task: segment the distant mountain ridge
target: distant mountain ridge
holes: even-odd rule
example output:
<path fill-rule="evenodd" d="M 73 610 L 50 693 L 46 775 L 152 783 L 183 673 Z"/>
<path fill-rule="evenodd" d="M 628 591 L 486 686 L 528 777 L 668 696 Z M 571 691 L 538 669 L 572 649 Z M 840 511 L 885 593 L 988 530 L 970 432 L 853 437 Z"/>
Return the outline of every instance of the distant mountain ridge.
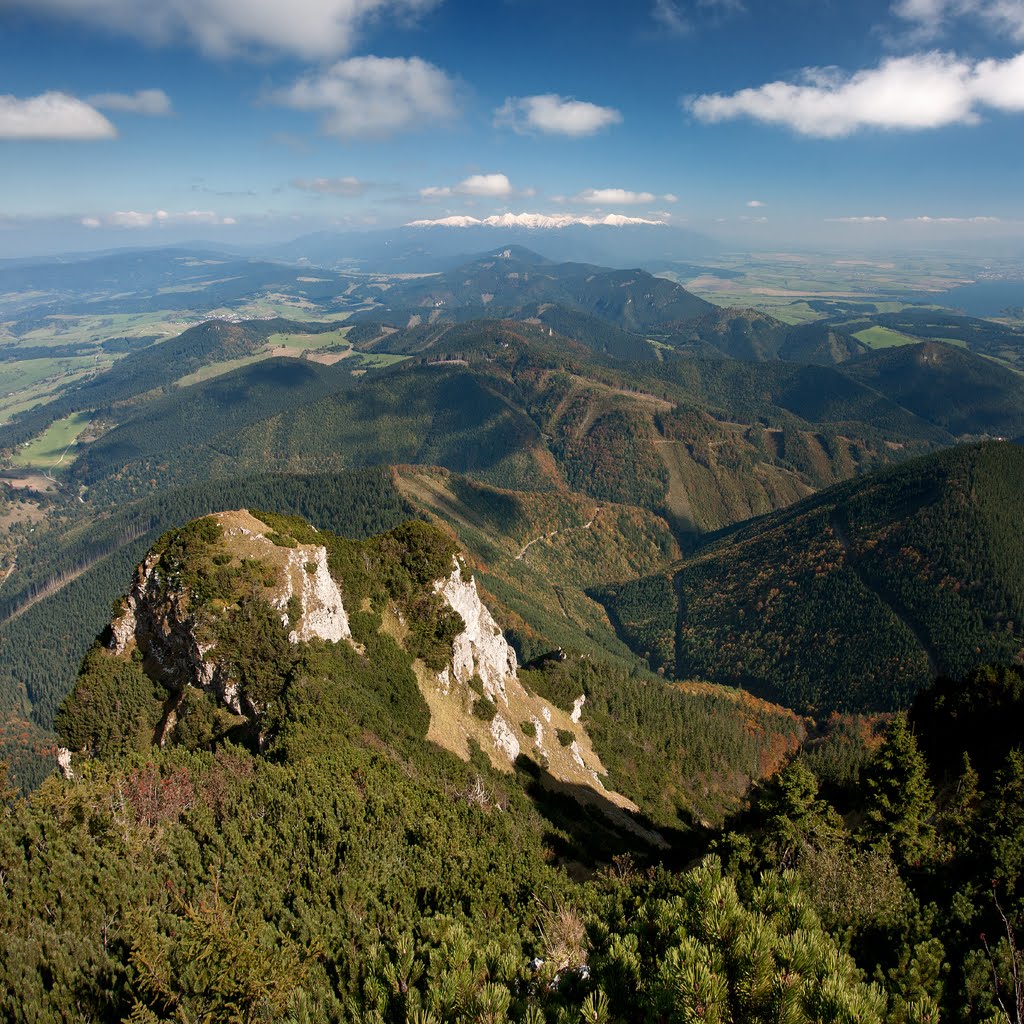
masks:
<path fill-rule="evenodd" d="M 709 237 L 686 229 L 664 225 L 585 226 L 571 225 L 554 229 L 476 226 L 460 227 L 433 226 L 405 227 L 364 232 L 316 232 L 287 243 L 255 250 L 269 257 L 308 261 L 315 265 L 343 269 L 348 267 L 387 272 L 448 270 L 473 254 L 511 245 L 542 249 L 551 260 L 582 260 L 608 267 L 619 267 L 676 258 L 701 259 L 714 255 L 721 246 Z"/>
<path fill-rule="evenodd" d="M 490 250 L 451 271 L 395 285 L 381 296 L 381 306 L 355 315 L 358 342 L 368 345 L 380 335 L 372 332 L 374 323 L 401 330 L 443 322 L 502 317 L 539 321 L 595 350 L 622 359 L 661 359 L 669 351 L 692 355 L 711 355 L 751 361 L 779 360 L 836 365 L 871 351 L 849 333 L 824 321 L 794 327 L 758 310 L 722 308 L 697 297 L 678 284 L 637 269 L 619 271 L 587 264 L 554 262 L 516 245 Z M 397 338 L 388 341 L 389 351 L 401 351 Z"/>
<path fill-rule="evenodd" d="M 554 263 L 523 247 L 509 246 L 498 248 L 448 272 L 394 285 L 383 297 L 383 309 L 371 313 L 371 318 L 442 315 L 448 310 L 466 307 L 480 310 L 483 315 L 492 315 L 491 310 L 501 311 L 501 315 L 539 303 L 558 305 L 597 316 L 616 326 L 638 331 L 680 319 L 690 319 L 712 309 L 713 305 L 687 291 L 682 286 L 639 270 L 615 270 L 584 263 Z"/>

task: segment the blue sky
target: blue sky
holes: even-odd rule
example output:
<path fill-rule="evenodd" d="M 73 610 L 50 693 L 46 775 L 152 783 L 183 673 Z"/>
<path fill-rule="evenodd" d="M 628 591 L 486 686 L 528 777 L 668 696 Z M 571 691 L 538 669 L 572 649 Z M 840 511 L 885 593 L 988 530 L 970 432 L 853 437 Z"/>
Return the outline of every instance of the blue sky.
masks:
<path fill-rule="evenodd" d="M 576 219 L 651 220 L 680 224 L 742 245 L 917 246 L 936 241 L 1018 239 L 1024 231 L 1024 0 L 885 0 L 855 4 L 833 0 L 638 0 L 612 3 L 599 0 L 155 0 L 0 0 L 0 254 L 203 237 L 229 242 L 288 237 L 316 229 L 388 227 L 415 221 L 515 218 L 546 224 Z"/>

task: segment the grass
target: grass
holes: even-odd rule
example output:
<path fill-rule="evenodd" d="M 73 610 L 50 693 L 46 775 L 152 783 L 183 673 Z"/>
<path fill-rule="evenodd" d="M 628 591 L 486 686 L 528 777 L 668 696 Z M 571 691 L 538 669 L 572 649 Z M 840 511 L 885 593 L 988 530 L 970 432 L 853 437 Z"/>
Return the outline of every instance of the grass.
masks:
<path fill-rule="evenodd" d="M 23 344 L 38 345 L 80 343 L 99 343 L 113 337 L 159 334 L 167 332 L 169 336 L 179 333 L 189 325 L 182 321 L 182 312 L 176 310 L 134 314 L 110 314 L 102 316 L 79 316 L 65 315 L 47 317 L 47 326 L 37 328 L 19 338 Z"/>
<path fill-rule="evenodd" d="M 380 353 L 360 353 L 358 357 L 360 366 L 375 368 L 390 366 L 409 358 L 409 356 Z"/>
<path fill-rule="evenodd" d="M 76 440 L 90 423 L 90 413 L 76 413 L 53 423 L 40 435 L 18 451 L 13 457 L 12 461 L 16 466 L 30 467 L 53 470 L 59 467 L 65 467 L 75 460 L 74 449 Z"/>
<path fill-rule="evenodd" d="M 190 374 L 178 379 L 175 383 L 180 386 L 185 387 L 208 380 L 227 373 L 239 368 L 270 358 L 270 351 L 261 351 L 250 355 L 220 362 L 209 364 Z"/>
<path fill-rule="evenodd" d="M 297 352 L 324 348 L 345 343 L 345 336 L 348 330 L 346 326 L 333 331 L 319 334 L 304 334 L 278 333 L 270 336 L 267 340 L 267 347 L 272 349 L 280 347 L 293 349 Z"/>
<path fill-rule="evenodd" d="M 96 364 L 93 356 L 77 358 L 57 359 L 46 358 L 17 361 L 3 364 L 0 370 L 0 396 L 11 397 L 18 392 L 60 375 L 91 368 Z"/>
<path fill-rule="evenodd" d="M 270 336 L 267 341 L 258 351 L 246 356 L 210 364 L 177 380 L 177 384 L 183 387 L 206 381 L 240 368 L 280 355 L 301 356 L 303 352 L 317 350 L 345 344 L 345 334 L 348 328 L 340 328 L 334 331 L 320 334 L 278 333 Z M 366 366 L 386 366 L 406 358 L 405 356 L 378 355 L 362 357 Z"/>
<path fill-rule="evenodd" d="M 873 349 L 879 349 L 919 343 L 921 340 L 881 326 L 875 326 L 855 333 L 854 337 L 866 344 Z"/>
<path fill-rule="evenodd" d="M 57 397 L 60 389 L 89 375 L 92 370 L 83 370 L 69 374 L 57 380 L 47 380 L 5 398 L 0 398 L 0 424 L 6 423 L 16 414 L 41 405 Z"/>

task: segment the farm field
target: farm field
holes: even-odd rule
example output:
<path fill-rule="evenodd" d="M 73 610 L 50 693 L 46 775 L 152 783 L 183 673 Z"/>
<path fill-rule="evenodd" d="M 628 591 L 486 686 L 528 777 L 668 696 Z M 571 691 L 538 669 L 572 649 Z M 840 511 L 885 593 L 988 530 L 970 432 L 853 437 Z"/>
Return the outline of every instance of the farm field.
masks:
<path fill-rule="evenodd" d="M 100 316 L 48 315 L 37 321 L 39 326 L 14 336 L 0 326 L 0 341 L 8 343 L 12 341 L 24 346 L 51 346 L 73 344 L 99 344 L 113 337 L 134 337 L 164 334 L 169 337 L 179 333 L 188 326 L 180 311 L 157 310 L 145 313 L 109 314 Z"/>
<path fill-rule="evenodd" d="M 300 357 L 303 353 L 317 351 L 346 344 L 344 339 L 348 329 L 343 327 L 331 332 L 317 334 L 279 333 L 271 335 L 258 351 L 238 358 L 211 363 L 190 374 L 184 376 L 175 382 L 180 386 L 185 387 L 220 376 L 237 369 L 274 357 Z"/>

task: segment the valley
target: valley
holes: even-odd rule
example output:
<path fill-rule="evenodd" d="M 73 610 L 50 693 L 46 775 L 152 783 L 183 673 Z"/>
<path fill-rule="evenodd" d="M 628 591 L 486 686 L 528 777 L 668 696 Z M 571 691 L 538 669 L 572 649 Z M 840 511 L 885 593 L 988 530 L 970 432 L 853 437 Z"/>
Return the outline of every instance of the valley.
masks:
<path fill-rule="evenodd" d="M 599 937 L 622 899 L 668 915 L 662 896 L 710 885 L 748 913 L 734 886 L 794 865 L 856 1019 L 910 1022 L 910 991 L 870 989 L 849 965 L 885 962 L 887 971 L 927 941 L 968 949 L 946 901 L 925 939 L 887 906 L 921 906 L 952 862 L 969 892 L 973 856 L 954 829 L 955 753 L 927 745 L 950 728 L 942 687 L 977 679 L 977 701 L 957 714 L 987 716 L 990 702 L 1016 701 L 1023 645 L 1024 382 L 1016 365 L 1023 327 L 1007 319 L 965 317 L 914 297 L 967 279 L 955 267 L 851 270 L 841 263 L 796 272 L 784 258 L 644 271 L 557 262 L 510 244 L 423 275 L 358 273 L 176 252 L 129 258 L 138 288 L 129 297 L 105 284 L 128 256 L 87 261 L 60 281 L 44 267 L 5 321 L 4 364 L 29 374 L 45 345 L 69 364 L 31 384 L 0 425 L 0 746 L 20 807 L 17 829 L 56 813 L 66 854 L 126 899 L 150 903 L 163 870 L 181 873 L 180 856 L 234 870 L 260 855 L 276 880 L 301 861 L 300 897 L 347 907 L 341 931 L 305 910 L 259 911 L 242 876 L 227 884 L 266 922 L 344 936 L 349 954 L 374 964 L 373 936 L 431 958 L 420 905 L 461 909 L 469 945 L 512 906 L 512 931 L 551 928 L 566 900 Z M 872 787 L 909 714 L 918 723 L 942 803 L 919 838 L 878 843 L 884 810 Z M 503 930 L 494 992 L 546 1006 L 577 1007 L 577 988 L 537 987 Z M 201 942 L 240 943 L 241 918 L 220 923 L 214 889 L 169 916 Z M 57 991 L 72 991 L 102 965 L 148 956 L 150 924 L 132 922 L 115 953 L 91 946 Z M 308 988 L 322 1004 L 371 1012 L 376 974 L 358 982 L 310 966 Z M 878 908 L 836 901 L 836 865 L 887 879 Z M 590 969 L 614 993 L 617 950 L 632 938 L 590 938 Z M 115 848 L 152 849 L 124 874 L 93 862 Z M 273 970 L 292 988 L 305 938 Z M 978 830 L 997 813 L 994 795 L 970 805 Z M 915 999 L 948 998 L 921 981 Z"/>

